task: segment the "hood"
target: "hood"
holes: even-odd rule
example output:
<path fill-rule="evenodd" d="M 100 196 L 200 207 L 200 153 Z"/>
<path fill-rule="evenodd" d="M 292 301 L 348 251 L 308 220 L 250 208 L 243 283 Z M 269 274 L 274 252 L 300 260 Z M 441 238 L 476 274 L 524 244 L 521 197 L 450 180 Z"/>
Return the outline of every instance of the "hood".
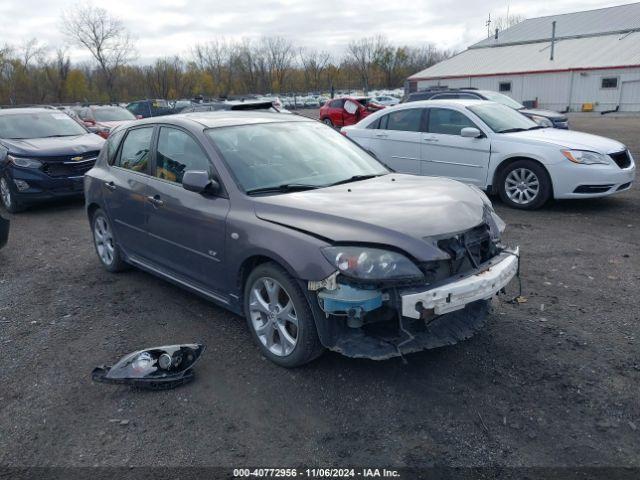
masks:
<path fill-rule="evenodd" d="M 617 141 L 608 138 L 590 134 L 571 130 L 564 130 L 552 128 L 545 128 L 526 131 L 501 134 L 502 139 L 526 140 L 554 145 L 563 148 L 593 151 L 604 154 L 619 152 L 626 149 L 625 145 Z"/>
<path fill-rule="evenodd" d="M 39 138 L 19 140 L 9 139 L 0 139 L 0 143 L 6 147 L 10 153 L 20 156 L 47 157 L 48 156 L 62 156 L 78 154 L 93 151 L 100 150 L 105 141 L 104 139 L 92 133 L 88 133 L 82 135 L 63 137 Z"/>
<path fill-rule="evenodd" d="M 332 242 L 375 244 L 399 248 L 422 262 L 445 256 L 435 247 L 435 239 L 468 230 L 482 223 L 485 207 L 484 199 L 472 188 L 462 183 L 444 178 L 394 174 L 332 187 L 272 196 L 254 197 L 256 215 L 261 219 L 291 227 L 326 239 Z"/>
<path fill-rule="evenodd" d="M 554 120 L 559 121 L 563 121 L 567 119 L 566 115 L 560 113 L 555 111 L 540 109 L 530 109 L 524 108 L 517 111 L 526 115 L 534 115 L 548 118 Z"/>

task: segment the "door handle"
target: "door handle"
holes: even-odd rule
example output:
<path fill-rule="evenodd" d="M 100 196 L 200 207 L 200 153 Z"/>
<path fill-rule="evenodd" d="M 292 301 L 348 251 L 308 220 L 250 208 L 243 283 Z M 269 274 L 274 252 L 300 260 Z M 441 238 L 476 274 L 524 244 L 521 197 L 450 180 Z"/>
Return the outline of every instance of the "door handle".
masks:
<path fill-rule="evenodd" d="M 114 182 L 112 181 L 107 181 L 109 182 L 104 182 L 104 186 L 108 189 L 112 191 L 116 190 L 116 186 Z"/>
<path fill-rule="evenodd" d="M 423 141 L 428 142 L 438 142 L 438 139 L 434 137 L 423 137 Z"/>
<path fill-rule="evenodd" d="M 376 133 L 375 136 L 379 138 L 384 138 L 388 137 L 388 134 L 382 133 Z"/>
<path fill-rule="evenodd" d="M 152 196 L 147 196 L 147 200 L 155 207 L 157 208 L 163 206 L 164 204 L 159 195 L 156 195 Z"/>

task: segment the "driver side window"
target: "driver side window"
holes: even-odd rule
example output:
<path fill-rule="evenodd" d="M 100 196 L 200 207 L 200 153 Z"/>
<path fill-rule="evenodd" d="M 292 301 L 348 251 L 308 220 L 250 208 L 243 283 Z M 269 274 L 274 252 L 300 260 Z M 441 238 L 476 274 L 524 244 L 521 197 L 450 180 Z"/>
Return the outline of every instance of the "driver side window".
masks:
<path fill-rule="evenodd" d="M 188 134 L 181 130 L 168 127 L 161 127 L 159 133 L 156 160 L 156 166 L 155 177 L 181 184 L 184 173 L 189 170 L 198 170 L 210 172 L 211 170 L 208 158 L 200 145 Z"/>
<path fill-rule="evenodd" d="M 429 108 L 428 129 L 428 133 L 452 135 L 460 135 L 461 129 L 468 127 L 478 128 L 469 118 L 468 118 L 463 114 L 455 110 L 442 108 Z"/>

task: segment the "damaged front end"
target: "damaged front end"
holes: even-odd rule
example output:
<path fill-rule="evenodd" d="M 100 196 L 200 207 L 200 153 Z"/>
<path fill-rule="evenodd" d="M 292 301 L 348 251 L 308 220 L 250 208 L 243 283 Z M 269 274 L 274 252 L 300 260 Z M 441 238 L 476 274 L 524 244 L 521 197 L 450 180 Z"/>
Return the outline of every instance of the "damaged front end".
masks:
<path fill-rule="evenodd" d="M 454 235 L 424 238 L 434 248 L 433 260 L 417 263 L 402 253 L 391 250 L 361 246 L 331 246 L 322 253 L 336 266 L 337 272 L 321 282 L 309 282 L 308 288 L 317 299 L 318 332 L 325 347 L 351 357 L 384 359 L 412 352 L 454 344 L 471 337 L 484 326 L 489 310 L 491 297 L 502 290 L 519 272 L 519 249 L 508 250 L 499 243 L 504 224 L 494 212 L 487 208 L 483 222 L 474 228 Z"/>

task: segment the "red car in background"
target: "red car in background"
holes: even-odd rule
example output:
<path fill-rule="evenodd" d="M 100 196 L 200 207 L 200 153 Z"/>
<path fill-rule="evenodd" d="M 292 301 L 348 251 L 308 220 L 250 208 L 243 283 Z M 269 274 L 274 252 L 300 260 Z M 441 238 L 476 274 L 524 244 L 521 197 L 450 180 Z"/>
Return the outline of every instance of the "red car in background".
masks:
<path fill-rule="evenodd" d="M 86 107 L 82 107 L 76 110 L 78 116 L 84 124 L 86 128 L 104 138 L 108 138 L 110 131 L 118 125 L 138 119 L 137 117 L 128 110 L 118 106 L 90 106 Z"/>
<path fill-rule="evenodd" d="M 344 97 L 327 101 L 320 109 L 320 120 L 327 125 L 334 127 L 341 127 L 354 124 L 370 114 L 385 107 L 376 103 L 365 97 Z"/>

